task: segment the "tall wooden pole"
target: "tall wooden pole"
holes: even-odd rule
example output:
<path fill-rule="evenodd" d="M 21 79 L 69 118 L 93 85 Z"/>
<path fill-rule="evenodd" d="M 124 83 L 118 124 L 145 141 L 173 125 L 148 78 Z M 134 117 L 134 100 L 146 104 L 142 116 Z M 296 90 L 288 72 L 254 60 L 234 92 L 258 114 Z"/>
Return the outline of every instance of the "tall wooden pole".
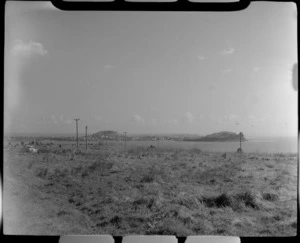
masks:
<path fill-rule="evenodd" d="M 158 155 L 159 153 L 159 140 L 160 140 L 158 136 Z"/>
<path fill-rule="evenodd" d="M 76 122 L 76 134 L 77 146 L 77 150 L 78 148 L 78 120 L 81 120 L 77 118 L 78 119 L 74 119 Z"/>
<path fill-rule="evenodd" d="M 86 136 L 85 134 L 86 140 L 86 152 L 87 150 L 87 129 L 88 127 L 86 125 Z"/>
<path fill-rule="evenodd" d="M 240 151 L 242 151 L 242 144 L 241 146 L 242 140 L 242 132 L 240 132 Z"/>
<path fill-rule="evenodd" d="M 125 155 L 127 153 L 126 142 L 126 136 L 127 132 L 124 132 L 125 136 L 125 141 L 124 139 L 125 145 L 124 143 L 125 149 Z"/>

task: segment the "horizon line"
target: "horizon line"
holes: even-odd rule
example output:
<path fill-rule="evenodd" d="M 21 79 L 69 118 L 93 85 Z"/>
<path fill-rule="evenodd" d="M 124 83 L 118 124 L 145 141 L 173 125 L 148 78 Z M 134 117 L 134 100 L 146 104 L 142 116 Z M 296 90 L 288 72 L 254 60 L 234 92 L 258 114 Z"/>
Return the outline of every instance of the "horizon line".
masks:
<path fill-rule="evenodd" d="M 50 136 L 75 136 L 76 138 L 76 133 L 72 133 L 66 132 L 67 133 L 61 132 L 51 132 L 53 133 L 45 132 L 4 132 L 4 137 L 9 136 L 26 136 L 30 137 L 43 136 L 43 137 Z M 189 133 L 178 133 L 166 132 L 168 133 L 160 132 L 127 132 L 127 136 L 133 135 L 147 135 L 151 136 L 160 135 L 191 135 L 204 136 L 215 133 L 219 133 L 217 132 L 209 133 L 205 135 L 201 134 L 188 132 Z M 249 139 L 258 138 L 298 138 L 298 135 L 257 135 L 259 136 L 253 135 L 247 135 L 246 138 L 251 138 Z M 115 130 L 102 130 L 105 131 L 112 131 L 120 133 L 122 133 Z M 79 136 L 85 136 L 85 133 L 78 133 Z M 98 132 L 96 132 L 88 134 L 88 136 L 89 136 L 94 134 Z M 226 132 L 231 132 L 229 131 L 225 131 Z M 219 131 L 219 132 L 223 132 L 223 131 Z"/>

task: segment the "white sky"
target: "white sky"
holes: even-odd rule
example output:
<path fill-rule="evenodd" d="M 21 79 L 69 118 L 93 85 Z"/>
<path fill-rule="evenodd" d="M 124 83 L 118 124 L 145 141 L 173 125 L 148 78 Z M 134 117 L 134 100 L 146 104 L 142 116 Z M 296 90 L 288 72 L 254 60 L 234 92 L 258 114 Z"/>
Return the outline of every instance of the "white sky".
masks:
<path fill-rule="evenodd" d="M 297 61 L 296 17 L 296 5 L 291 3 L 253 2 L 246 10 L 226 13 L 218 12 L 194 12 L 186 13 L 172 12 L 66 12 L 55 9 L 50 3 L 18 2 L 6 2 L 5 60 L 5 132 L 72 133 L 76 130 L 74 118 L 80 118 L 79 128 L 82 133 L 87 124 L 90 133 L 106 129 L 113 129 L 120 132 L 127 131 L 131 133 L 185 133 L 208 134 L 212 132 L 223 131 L 244 132 L 246 137 L 261 136 L 297 136 L 297 94 L 292 85 L 292 67 Z"/>

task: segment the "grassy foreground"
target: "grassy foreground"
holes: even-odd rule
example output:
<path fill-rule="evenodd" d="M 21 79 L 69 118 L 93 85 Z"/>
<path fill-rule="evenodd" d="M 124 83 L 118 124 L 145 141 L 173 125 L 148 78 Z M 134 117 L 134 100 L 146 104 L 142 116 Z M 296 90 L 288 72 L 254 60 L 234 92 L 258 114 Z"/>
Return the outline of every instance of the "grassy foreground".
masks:
<path fill-rule="evenodd" d="M 39 153 L 31 153 L 23 145 L 6 144 L 4 148 L 4 234 L 111 234 L 118 237 L 130 234 L 173 235 L 181 236 L 196 235 L 278 236 L 296 236 L 297 222 L 296 198 L 297 194 L 297 154 L 211 153 L 203 152 L 197 149 L 164 149 L 158 154 L 156 148 L 142 147 L 129 148 L 127 155 L 122 150 L 122 144 L 117 142 L 106 142 L 90 144 L 88 152 L 76 151 L 74 144 L 68 143 L 43 141 L 35 146 Z"/>

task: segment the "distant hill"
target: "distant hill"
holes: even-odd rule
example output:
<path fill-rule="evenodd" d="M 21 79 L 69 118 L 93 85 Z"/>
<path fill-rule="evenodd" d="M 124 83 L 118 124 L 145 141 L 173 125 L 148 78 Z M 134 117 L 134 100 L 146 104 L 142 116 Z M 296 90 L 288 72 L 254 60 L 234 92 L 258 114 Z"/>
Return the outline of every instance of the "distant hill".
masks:
<path fill-rule="evenodd" d="M 123 136 L 123 134 L 119 133 L 116 131 L 108 130 L 104 130 L 106 131 L 100 131 L 95 133 L 90 136 L 100 138 L 107 137 L 114 138 Z"/>
<path fill-rule="evenodd" d="M 202 141 L 208 142 L 231 141 L 239 141 L 240 139 L 240 134 L 226 131 L 222 131 L 220 132 L 214 133 L 206 136 L 195 138 L 185 138 L 184 141 Z M 243 133 L 242 134 L 242 141 L 246 141 L 246 140 Z"/>

